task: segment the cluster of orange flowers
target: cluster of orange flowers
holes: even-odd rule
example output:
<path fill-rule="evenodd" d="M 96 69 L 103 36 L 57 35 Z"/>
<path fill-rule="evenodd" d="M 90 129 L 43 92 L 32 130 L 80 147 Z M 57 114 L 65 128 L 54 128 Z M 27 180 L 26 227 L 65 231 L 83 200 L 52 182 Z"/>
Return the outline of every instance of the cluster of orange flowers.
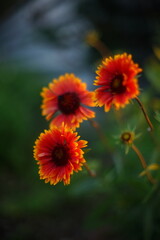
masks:
<path fill-rule="evenodd" d="M 84 120 L 87 120 L 95 117 L 95 112 L 89 109 L 88 107 L 103 106 L 105 111 L 109 111 L 112 106 L 118 109 L 125 106 L 132 99 L 138 96 L 139 92 L 139 88 L 137 76 L 142 70 L 138 65 L 133 62 L 131 55 L 125 54 L 117 55 L 104 59 L 96 72 L 97 75 L 94 84 L 98 88 L 94 91 L 88 91 L 86 83 L 84 83 L 77 77 L 73 74 L 66 74 L 52 81 L 47 87 L 43 88 L 41 95 L 43 99 L 42 106 L 42 113 L 50 122 L 49 129 L 40 134 L 39 138 L 36 140 L 34 148 L 34 158 L 36 159 L 39 166 L 39 171 L 40 179 L 44 179 L 47 182 L 54 185 L 61 181 L 65 184 L 69 184 L 71 175 L 74 171 L 77 172 L 82 169 L 82 167 L 85 163 L 83 148 L 87 146 L 87 141 L 81 140 L 76 131 L 76 128 L 80 127 L 80 123 Z"/>

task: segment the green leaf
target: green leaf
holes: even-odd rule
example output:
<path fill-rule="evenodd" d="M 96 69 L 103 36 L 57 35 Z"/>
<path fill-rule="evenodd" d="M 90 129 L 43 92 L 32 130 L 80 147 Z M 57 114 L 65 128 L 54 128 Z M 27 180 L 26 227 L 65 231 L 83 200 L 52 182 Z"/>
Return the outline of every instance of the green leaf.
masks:
<path fill-rule="evenodd" d="M 139 174 L 139 176 L 142 176 L 146 175 L 148 171 L 152 170 L 156 170 L 160 169 L 160 165 L 155 163 L 152 163 L 154 164 L 149 165 L 146 169 Z"/>
<path fill-rule="evenodd" d="M 85 148 L 87 149 L 83 149 L 84 154 L 85 154 L 91 151 L 91 148 Z"/>

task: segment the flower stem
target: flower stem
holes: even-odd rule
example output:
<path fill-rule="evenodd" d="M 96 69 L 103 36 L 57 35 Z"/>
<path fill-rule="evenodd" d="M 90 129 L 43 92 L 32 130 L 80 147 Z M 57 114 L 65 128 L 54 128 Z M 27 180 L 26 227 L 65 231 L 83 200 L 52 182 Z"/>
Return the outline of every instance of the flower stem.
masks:
<path fill-rule="evenodd" d="M 137 147 L 133 144 L 132 144 L 131 148 L 132 146 L 132 148 L 139 158 L 140 161 L 143 168 L 146 169 L 147 167 L 147 165 L 143 156 Z M 155 184 L 156 182 L 156 181 L 152 176 L 150 173 L 151 172 L 146 172 L 146 175 L 150 183 Z"/>
<path fill-rule="evenodd" d="M 109 145 L 108 147 L 108 141 L 106 136 L 102 130 L 100 126 L 96 121 L 92 119 L 88 119 L 92 127 L 94 127 L 98 134 L 101 140 L 105 147 L 106 148 L 107 147 L 110 153 Z"/>
<path fill-rule="evenodd" d="M 140 98 L 136 97 L 135 98 L 139 105 L 141 109 L 148 124 L 150 128 L 150 131 L 153 131 L 153 126 L 149 118 L 143 105 L 139 99 Z"/>
<path fill-rule="evenodd" d="M 100 54 L 103 58 L 104 58 L 111 55 L 110 50 L 106 47 L 104 43 L 99 40 L 100 41 L 98 41 L 94 44 L 89 44 L 96 49 Z"/>
<path fill-rule="evenodd" d="M 90 169 L 87 163 L 86 162 L 83 164 L 86 169 L 91 177 L 96 177 L 96 173 Z"/>

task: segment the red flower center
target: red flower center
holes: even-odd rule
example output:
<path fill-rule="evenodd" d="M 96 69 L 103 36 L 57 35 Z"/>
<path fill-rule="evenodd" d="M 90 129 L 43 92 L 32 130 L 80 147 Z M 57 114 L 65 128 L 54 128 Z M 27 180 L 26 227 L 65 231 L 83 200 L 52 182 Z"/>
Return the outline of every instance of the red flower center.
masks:
<path fill-rule="evenodd" d="M 126 90 L 126 88 L 123 84 L 123 77 L 122 75 L 118 75 L 116 76 L 112 79 L 110 86 L 111 90 L 111 92 L 114 94 L 120 94 L 125 92 Z"/>
<path fill-rule="evenodd" d="M 55 146 L 52 152 L 52 159 L 56 166 L 65 166 L 68 162 L 69 158 L 69 154 L 68 149 L 66 146 L 62 145 L 59 145 Z"/>
<path fill-rule="evenodd" d="M 73 113 L 79 108 L 80 104 L 80 100 L 76 93 L 72 92 L 67 92 L 69 93 L 66 93 L 62 95 L 58 96 L 58 106 L 61 112 L 65 114 L 69 114 Z"/>

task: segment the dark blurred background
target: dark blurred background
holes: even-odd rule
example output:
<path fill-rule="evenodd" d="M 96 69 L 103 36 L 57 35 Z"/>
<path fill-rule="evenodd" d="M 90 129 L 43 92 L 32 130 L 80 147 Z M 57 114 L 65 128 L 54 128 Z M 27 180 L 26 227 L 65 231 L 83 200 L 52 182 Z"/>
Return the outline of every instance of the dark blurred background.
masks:
<path fill-rule="evenodd" d="M 44 129 L 48 128 L 48 124 L 41 115 L 40 107 L 41 103 L 40 91 L 43 86 L 47 86 L 52 79 L 67 72 L 73 72 L 88 84 L 89 90 L 93 89 L 92 85 L 95 77 L 95 70 L 102 57 L 98 51 L 87 43 L 86 37 L 89 32 L 96 31 L 99 35 L 100 41 L 104 44 L 111 54 L 121 53 L 125 51 L 132 54 L 134 59 L 145 70 L 141 77 L 140 86 L 145 89 L 153 90 L 154 94 L 149 95 L 159 100 L 160 86 L 159 81 L 160 73 L 159 69 L 160 49 L 160 1 L 156 0 L 149 1 L 141 0 L 114 0 L 110 1 L 94 0 L 16 0 L 6 0 L 1 2 L 0 11 L 0 101 L 1 110 L 0 173 L 1 190 L 0 207 L 0 239 L 7 240 L 35 239 L 44 240 L 52 239 L 61 240 L 103 240 L 107 239 L 112 240 L 160 240 L 159 226 L 160 222 L 160 214 L 159 210 L 160 197 L 158 192 L 155 198 L 148 199 L 148 195 L 152 189 L 145 180 L 137 178 L 141 168 L 131 161 L 123 161 L 125 157 L 121 149 L 115 149 L 114 142 L 111 136 L 118 133 L 118 127 L 111 114 L 103 115 L 102 110 L 97 110 L 97 118 L 104 127 L 104 132 L 111 138 L 110 147 L 114 149 L 112 158 L 100 142 L 96 133 L 86 121 L 79 130 L 82 139 L 89 140 L 89 146 L 93 150 L 86 155 L 91 168 L 97 171 L 97 178 L 92 179 L 85 170 L 73 176 L 71 180 L 71 185 L 66 187 L 61 183 L 54 187 L 39 180 L 37 166 L 32 156 L 34 141 Z M 151 151 L 151 141 L 148 140 L 142 147 L 148 157 Z M 156 108 L 160 108 L 160 104 L 154 101 Z M 132 152 L 128 160 L 135 156 Z M 149 97 L 144 94 L 146 102 Z M 132 113 L 129 109 L 127 117 Z M 148 99 L 149 107 L 152 103 Z M 143 136 L 146 142 L 146 135 Z"/>

